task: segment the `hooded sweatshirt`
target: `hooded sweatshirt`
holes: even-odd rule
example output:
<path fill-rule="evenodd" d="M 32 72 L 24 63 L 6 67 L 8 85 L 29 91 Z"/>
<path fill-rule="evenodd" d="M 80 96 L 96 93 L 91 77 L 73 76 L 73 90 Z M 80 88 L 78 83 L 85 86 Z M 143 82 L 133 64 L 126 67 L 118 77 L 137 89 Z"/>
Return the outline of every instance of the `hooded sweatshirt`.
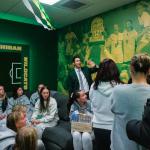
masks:
<path fill-rule="evenodd" d="M 14 144 L 15 143 L 15 139 L 16 133 L 12 130 L 6 127 L 2 127 L 1 125 L 0 130 L 0 149 L 3 150 L 7 149 L 9 146 Z"/>
<path fill-rule="evenodd" d="M 95 128 L 99 128 L 103 129 L 112 130 L 112 126 L 114 118 L 114 116 L 112 112 L 111 111 L 111 97 L 113 89 L 116 84 L 113 85 L 113 86 L 108 82 L 101 82 L 96 90 L 93 87 L 94 83 L 92 84 L 90 89 L 89 96 L 91 101 L 91 105 L 93 113 L 93 121 L 92 119 L 93 127 Z"/>

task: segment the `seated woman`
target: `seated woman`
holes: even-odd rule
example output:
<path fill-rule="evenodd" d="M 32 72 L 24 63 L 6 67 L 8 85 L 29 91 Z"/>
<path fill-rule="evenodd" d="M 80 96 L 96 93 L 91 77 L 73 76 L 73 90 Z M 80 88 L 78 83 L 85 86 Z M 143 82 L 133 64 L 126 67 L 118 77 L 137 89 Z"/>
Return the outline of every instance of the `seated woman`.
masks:
<path fill-rule="evenodd" d="M 13 91 L 13 97 L 11 97 L 8 101 L 8 105 L 7 114 L 11 113 L 13 108 L 17 105 L 25 105 L 27 108 L 27 116 L 30 121 L 31 116 L 30 109 L 30 103 L 29 99 L 25 94 L 24 96 L 22 87 L 15 87 Z"/>
<path fill-rule="evenodd" d="M 15 139 L 15 144 L 13 148 L 13 150 L 37 150 L 38 146 L 37 142 L 38 140 L 36 130 L 32 127 L 22 127 L 18 132 Z"/>
<path fill-rule="evenodd" d="M 91 116 L 92 117 L 91 105 L 89 100 L 87 100 L 87 96 L 84 91 L 80 90 L 82 91 L 78 91 L 74 93 L 72 97 L 73 101 L 73 104 L 71 105 L 70 114 L 70 118 L 73 122 L 74 121 L 78 120 L 78 113 L 86 114 Z M 72 134 L 73 138 L 73 142 L 74 150 L 91 150 L 93 149 L 92 140 L 91 134 L 87 132 L 82 132 L 82 133 L 77 131 L 73 131 Z"/>
<path fill-rule="evenodd" d="M 51 127 L 56 126 L 59 119 L 58 114 L 57 103 L 55 99 L 51 97 L 50 96 L 50 91 L 47 87 L 43 87 L 42 89 L 41 87 L 40 93 L 40 97 L 36 103 L 35 105 L 35 109 L 32 115 L 31 120 L 32 124 L 40 130 L 40 132 L 42 131 L 43 133 L 43 130 L 47 127 Z"/>
<path fill-rule="evenodd" d="M 6 111 L 8 104 L 8 99 L 4 89 L 4 86 L 2 85 L 0 85 L 0 124 L 2 119 L 3 120 L 6 116 Z"/>
<path fill-rule="evenodd" d="M 19 111 L 21 112 L 17 111 L 15 111 L 13 112 L 9 114 L 8 114 L 7 118 L 7 122 L 6 123 L 7 127 L 17 133 L 21 130 L 19 129 L 21 129 L 26 126 L 26 116 L 23 112 Z M 39 139 L 38 142 L 38 150 L 45 150 L 45 147 L 42 141 Z"/>

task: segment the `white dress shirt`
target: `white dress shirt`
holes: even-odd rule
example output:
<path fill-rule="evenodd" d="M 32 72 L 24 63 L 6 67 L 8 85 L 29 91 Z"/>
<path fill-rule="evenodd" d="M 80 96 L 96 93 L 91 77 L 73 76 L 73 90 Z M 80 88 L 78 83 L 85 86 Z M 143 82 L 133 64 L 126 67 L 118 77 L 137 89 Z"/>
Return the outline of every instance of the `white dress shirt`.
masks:
<path fill-rule="evenodd" d="M 80 68 L 80 72 L 82 79 L 83 83 L 83 87 L 84 89 L 81 88 L 81 85 L 79 75 L 79 69 L 77 68 L 75 68 L 75 71 L 77 75 L 79 82 L 79 88 L 80 90 L 84 90 L 86 92 L 90 91 L 89 90 L 89 86 L 86 78 L 81 69 Z"/>

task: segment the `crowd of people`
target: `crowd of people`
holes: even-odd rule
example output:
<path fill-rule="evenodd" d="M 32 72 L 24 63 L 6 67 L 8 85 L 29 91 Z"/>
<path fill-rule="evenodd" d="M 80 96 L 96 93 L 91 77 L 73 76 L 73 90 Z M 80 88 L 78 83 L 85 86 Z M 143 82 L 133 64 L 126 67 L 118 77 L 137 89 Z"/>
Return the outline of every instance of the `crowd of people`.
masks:
<path fill-rule="evenodd" d="M 20 87 L 15 88 L 12 95 L 14 95 L 10 98 L 8 98 L 3 85 L 0 85 L 0 139 L 0 145 L 2 149 L 7 150 L 37 150 L 35 149 L 41 150 L 45 150 L 45 147 L 41 139 L 42 135 L 43 132 L 46 127 L 51 127 L 56 126 L 59 119 L 58 115 L 57 104 L 55 99 L 51 97 L 50 92 L 50 90 L 45 85 L 41 84 L 39 84 L 38 89 L 38 91 L 32 94 L 30 99 L 25 95 L 23 93 L 23 89 Z"/>
<path fill-rule="evenodd" d="M 112 59 L 106 58 L 97 66 L 94 62 L 90 61 L 88 63 L 90 67 L 81 67 L 81 61 L 79 56 L 74 56 L 73 61 L 74 69 L 69 73 L 68 80 L 68 87 L 69 95 L 68 108 L 70 119 L 70 121 L 78 120 L 78 116 L 80 113 L 89 115 L 92 119 L 91 121 L 93 129 L 91 133 L 87 132 L 71 131 L 73 142 L 74 150 L 93 150 L 93 140 L 95 140 L 97 150 L 140 150 L 141 147 L 150 148 L 149 142 L 150 136 L 150 102 L 146 100 L 150 98 L 150 87 L 148 77 L 150 69 L 150 57 L 146 54 L 139 54 L 132 57 L 130 65 L 130 71 L 131 79 L 130 84 L 124 84 L 120 79 L 120 75 L 119 70 L 116 64 Z M 23 92 L 22 86 L 14 89 L 12 97 L 8 98 L 3 85 L 0 85 L 0 147 L 5 150 L 37 150 L 35 149 L 44 150 L 45 148 L 41 139 L 44 129 L 48 127 L 53 127 L 57 125 L 59 119 L 56 99 L 55 100 L 51 95 L 49 88 L 43 84 L 39 84 L 36 92 L 31 95 L 30 100 Z M 96 72 L 97 73 L 94 81 L 92 82 L 91 74 Z M 146 103 L 147 109 L 143 110 Z M 144 112 L 144 118 L 141 117 Z M 11 137 L 8 140 L 7 136 Z"/>
<path fill-rule="evenodd" d="M 72 93 L 70 93 L 71 98 L 70 102 L 71 108 L 71 119 L 78 118 L 77 115 L 84 110 L 84 113 L 88 113 L 90 109 L 93 116 L 92 119 L 92 125 L 94 133 L 97 150 L 139 150 L 143 148 L 140 144 L 144 145 L 145 148 L 150 148 L 149 144 L 150 134 L 150 124 L 144 124 L 142 120 L 142 115 L 144 111 L 144 106 L 147 100 L 150 96 L 149 74 L 150 68 L 150 57 L 146 54 L 138 54 L 132 57 L 130 65 L 130 76 L 131 74 L 130 84 L 124 84 L 120 79 L 120 74 L 117 66 L 115 62 L 111 59 L 107 58 L 102 61 L 99 65 L 99 67 L 94 64 L 94 62 L 91 62 L 92 65 L 91 68 L 86 68 L 87 71 L 85 73 L 85 67 L 82 67 L 81 64 L 80 57 L 76 55 L 73 59 L 74 69 L 69 75 L 68 79 L 70 90 L 75 89 Z M 91 132 L 90 137 L 88 133 L 79 133 L 76 132 L 72 133 L 73 137 L 74 150 L 92 150 L 91 141 L 93 140 Z M 97 73 L 95 79 L 93 83 L 89 82 L 94 69 Z M 150 115 L 150 107 L 149 109 L 149 113 L 146 113 L 146 123 L 150 121 L 148 115 Z M 77 142 L 84 146 L 77 146 Z M 90 102 L 91 109 L 88 108 Z M 138 121 L 139 126 L 135 125 Z M 140 133 L 137 137 L 136 132 Z M 74 100 L 74 95 L 77 97 Z M 83 95 L 86 93 L 87 97 Z M 76 113 L 73 113 L 73 109 Z M 87 89 L 87 84 L 89 88 Z M 76 118 L 74 115 L 76 114 Z M 143 137 L 142 139 L 140 135 Z M 127 134 L 126 129 L 128 132 Z M 143 133 L 140 132 L 143 131 Z"/>

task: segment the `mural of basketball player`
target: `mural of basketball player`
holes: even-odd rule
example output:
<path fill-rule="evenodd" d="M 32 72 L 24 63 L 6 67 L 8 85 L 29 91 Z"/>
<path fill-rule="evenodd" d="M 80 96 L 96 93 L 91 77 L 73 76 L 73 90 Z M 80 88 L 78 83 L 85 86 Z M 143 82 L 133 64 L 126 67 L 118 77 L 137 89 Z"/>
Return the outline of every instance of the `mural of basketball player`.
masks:
<path fill-rule="evenodd" d="M 105 50 L 106 55 L 108 55 L 108 57 L 112 59 L 117 63 L 122 63 L 123 61 L 123 34 L 119 31 L 119 27 L 118 24 L 114 24 L 114 32 L 111 34 L 106 42 L 106 45 L 105 46 L 107 50 Z"/>
<path fill-rule="evenodd" d="M 95 17 L 91 23 L 91 36 L 89 41 L 92 42 L 103 41 L 104 39 L 104 32 L 103 19 L 100 17 L 96 17 L 96 19 Z"/>
<path fill-rule="evenodd" d="M 77 38 L 74 32 L 71 31 L 71 28 L 69 28 L 68 31 L 65 36 L 66 46 L 66 56 L 70 57 L 73 55 L 74 47 L 73 49 L 74 43 L 76 43 L 77 39 Z"/>
<path fill-rule="evenodd" d="M 104 45 L 105 33 L 104 25 L 103 22 L 104 24 L 102 17 L 98 16 L 99 17 L 96 17 L 92 20 L 91 25 L 91 31 L 90 29 L 91 35 L 89 39 L 90 47 L 90 59 L 94 61 L 95 63 L 99 64 L 101 57 L 100 59 L 101 55 L 101 45 Z"/>
<path fill-rule="evenodd" d="M 139 42 L 138 43 L 136 52 L 139 53 L 143 52 L 144 47 L 148 46 L 150 43 L 150 3 L 149 3 L 145 1 L 142 1 L 138 3 L 136 7 L 137 11 L 139 15 L 138 18 L 140 25 L 142 25 L 143 29 L 141 33 L 139 34 L 138 39 Z M 149 52 L 148 49 L 147 52 Z"/>
<path fill-rule="evenodd" d="M 135 29 L 134 30 L 132 20 L 127 20 L 126 24 L 125 25 L 125 29 L 123 33 L 123 50 L 124 62 L 126 62 L 130 61 L 132 57 L 135 53 L 136 45 L 137 33 Z"/>
<path fill-rule="evenodd" d="M 82 45 L 83 48 L 84 58 L 83 64 L 86 65 L 88 65 L 86 63 L 90 58 L 91 50 L 89 44 L 89 34 L 88 33 L 84 33 L 83 36 L 82 43 L 83 47 Z"/>

